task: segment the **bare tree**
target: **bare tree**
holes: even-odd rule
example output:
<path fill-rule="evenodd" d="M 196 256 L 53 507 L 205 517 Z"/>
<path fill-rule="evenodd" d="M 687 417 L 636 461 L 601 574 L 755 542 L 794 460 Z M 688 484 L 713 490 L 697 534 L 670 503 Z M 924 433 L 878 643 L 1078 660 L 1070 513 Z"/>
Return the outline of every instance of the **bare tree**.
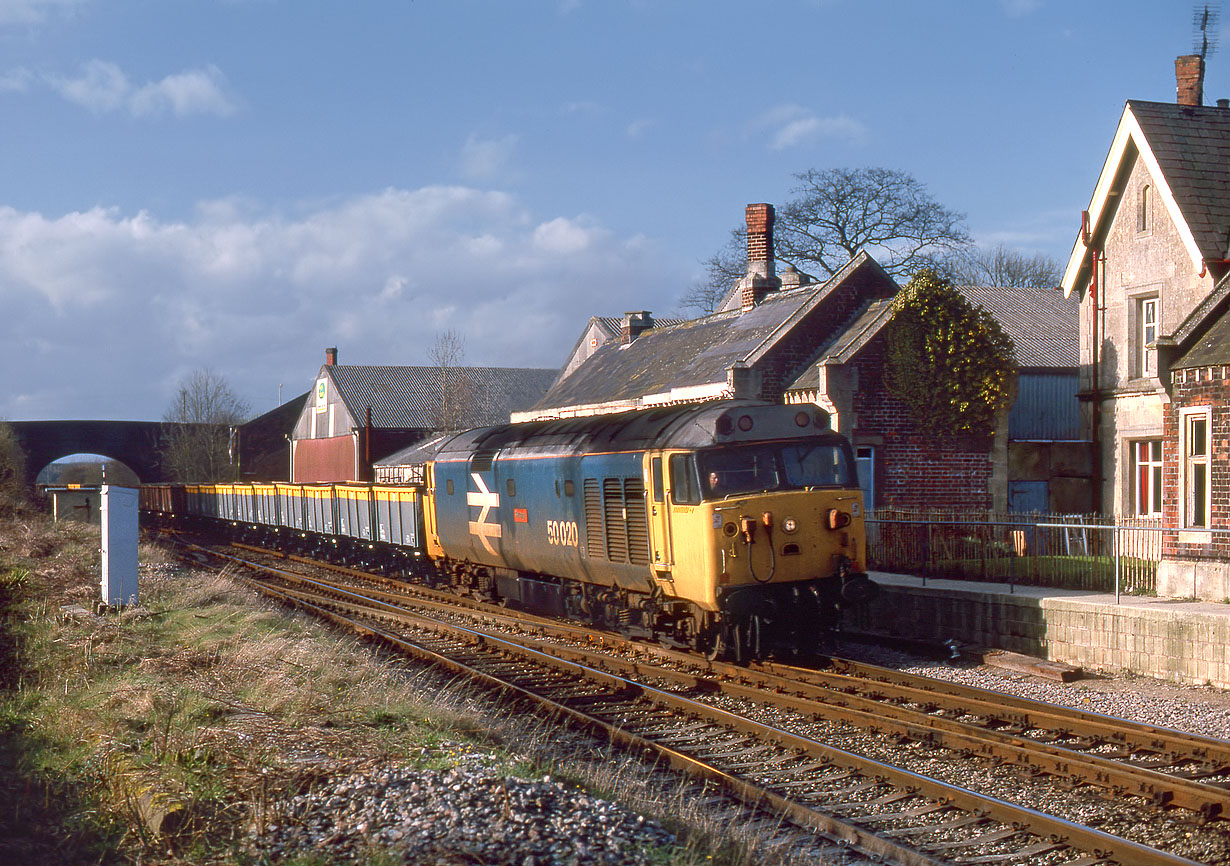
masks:
<path fill-rule="evenodd" d="M 716 253 L 704 262 L 705 274 L 680 299 L 680 305 L 683 309 L 696 311 L 700 316 L 715 312 L 734 284 L 746 274 L 746 226 L 731 230 L 729 241 Z"/>
<path fill-rule="evenodd" d="M 440 392 L 440 400 L 434 421 L 437 429 L 447 431 L 459 430 L 469 425 L 469 420 L 474 414 L 472 387 L 464 369 L 465 353 L 465 338 L 453 329 L 443 332 L 437 332 L 435 340 L 427 352 L 431 365 L 437 368 Z"/>
<path fill-rule="evenodd" d="M 775 248 L 777 257 L 803 271 L 833 275 L 861 250 L 866 250 L 894 277 L 908 275 L 972 243 L 964 225 L 964 215 L 946 208 L 934 200 L 922 183 L 903 171 L 881 168 L 812 170 L 794 175 L 800 183 L 792 192 L 797 196 L 778 210 Z"/>
<path fill-rule="evenodd" d="M 1040 253 L 1029 256 L 999 244 L 992 248 L 970 247 L 961 251 L 943 262 L 941 270 L 957 285 L 997 287 L 1023 287 L 1052 288 L 1059 284 L 1062 277 L 1061 265 L 1054 258 Z"/>
<path fill-rule="evenodd" d="M 777 210 L 774 243 L 774 257 L 806 273 L 832 276 L 861 250 L 867 250 L 890 275 L 901 279 L 927 266 L 951 274 L 948 262 L 972 244 L 964 225 L 964 215 L 941 206 L 929 194 L 924 185 L 905 172 L 881 168 L 813 170 L 794 175 L 801 183 L 792 191 L 797 196 Z M 746 271 L 746 227 L 734 228 L 725 246 L 705 262 L 706 274 L 680 300 L 681 307 L 712 313 Z"/>
<path fill-rule="evenodd" d="M 163 417 L 164 421 L 179 425 L 166 434 L 162 450 L 163 465 L 178 480 L 184 482 L 207 482 L 233 480 L 239 473 L 234 445 L 235 428 L 245 420 L 250 413 L 249 405 L 234 393 L 223 376 L 207 368 L 192 372 L 181 381 L 175 397 Z"/>

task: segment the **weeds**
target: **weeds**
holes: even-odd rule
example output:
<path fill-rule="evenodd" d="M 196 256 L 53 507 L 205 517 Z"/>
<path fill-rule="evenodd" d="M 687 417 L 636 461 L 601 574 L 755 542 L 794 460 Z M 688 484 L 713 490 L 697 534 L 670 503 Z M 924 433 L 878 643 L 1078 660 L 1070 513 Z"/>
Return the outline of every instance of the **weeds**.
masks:
<path fill-rule="evenodd" d="M 60 606 L 95 596 L 96 531 L 78 524 L 64 527 L 16 522 L 0 526 L 0 632 L 6 678 L 0 686 L 0 862 L 188 864 L 245 861 L 245 836 L 279 814 L 277 804 L 333 773 L 391 762 L 440 769 L 495 755 L 496 771 L 528 778 L 546 774 L 629 804 L 688 838 L 686 849 L 662 853 L 662 863 L 750 864 L 756 840 L 737 840 L 737 828 L 713 826 L 699 809 L 696 785 L 663 788 L 661 778 L 640 763 L 514 707 L 493 705 L 490 696 L 431 670 L 417 669 L 312 621 L 265 604 L 224 575 L 183 571 L 157 549 L 142 545 L 142 603 L 119 614 L 62 616 Z M 329 862 L 310 855 L 280 862 L 305 866 Z M 370 863 L 381 864 L 386 855 L 371 851 Z"/>

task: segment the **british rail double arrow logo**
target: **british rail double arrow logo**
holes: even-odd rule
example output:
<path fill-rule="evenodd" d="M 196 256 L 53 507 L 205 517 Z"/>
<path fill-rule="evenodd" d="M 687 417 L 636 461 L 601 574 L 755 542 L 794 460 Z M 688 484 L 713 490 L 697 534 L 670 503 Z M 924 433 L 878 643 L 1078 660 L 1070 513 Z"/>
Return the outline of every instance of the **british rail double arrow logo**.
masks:
<path fill-rule="evenodd" d="M 478 488 L 478 492 L 467 492 L 467 505 L 480 507 L 480 511 L 477 521 L 469 521 L 469 533 L 478 537 L 486 551 L 495 556 L 496 552 L 491 542 L 491 538 L 502 538 L 502 527 L 497 523 L 487 523 L 487 517 L 490 511 L 500 506 L 500 498 L 498 492 L 492 492 L 488 490 L 482 477 L 477 473 L 471 473 L 471 477 Z"/>

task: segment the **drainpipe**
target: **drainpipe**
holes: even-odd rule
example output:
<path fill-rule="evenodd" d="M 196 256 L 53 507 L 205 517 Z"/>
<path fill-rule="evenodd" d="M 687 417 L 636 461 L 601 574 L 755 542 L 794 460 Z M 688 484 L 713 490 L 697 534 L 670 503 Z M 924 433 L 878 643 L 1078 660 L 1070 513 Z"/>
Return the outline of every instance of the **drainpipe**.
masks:
<path fill-rule="evenodd" d="M 371 407 L 367 405 L 366 410 L 364 440 L 364 480 L 371 481 L 373 477 L 371 461 L 371 440 L 372 432 Z"/>
<path fill-rule="evenodd" d="M 1099 264 L 1104 262 L 1104 253 L 1092 245 L 1088 211 L 1082 211 L 1082 239 L 1089 252 L 1090 276 L 1090 288 L 1092 309 L 1091 374 L 1091 434 L 1092 456 L 1092 508 L 1095 514 L 1101 514 L 1103 502 L 1100 423 L 1101 419 L 1099 321 L 1104 308 L 1099 302 Z"/>

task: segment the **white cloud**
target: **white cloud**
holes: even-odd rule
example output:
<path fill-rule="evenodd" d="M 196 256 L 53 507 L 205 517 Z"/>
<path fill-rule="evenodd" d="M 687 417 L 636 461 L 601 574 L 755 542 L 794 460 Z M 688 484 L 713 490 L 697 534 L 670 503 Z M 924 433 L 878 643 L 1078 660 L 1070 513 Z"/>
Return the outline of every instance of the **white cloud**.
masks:
<path fill-rule="evenodd" d="M 486 139 L 473 135 L 469 136 L 463 146 L 460 159 L 460 165 L 462 176 L 471 181 L 490 181 L 501 177 L 506 171 L 513 152 L 520 138 L 512 133 L 498 138 Z"/>
<path fill-rule="evenodd" d="M 565 114 L 577 114 L 597 116 L 606 112 L 602 105 L 596 102 L 587 100 L 566 103 L 563 110 Z"/>
<path fill-rule="evenodd" d="M 45 20 L 49 13 L 60 11 L 71 12 L 73 8 L 81 5 L 88 0 L 0 0 L 0 25 L 21 25 L 36 24 Z"/>
<path fill-rule="evenodd" d="M 216 67 L 210 66 L 203 70 L 193 70 L 165 77 L 161 81 L 145 85 L 132 94 L 130 102 L 132 113 L 136 115 L 146 115 L 168 110 L 178 116 L 197 114 L 213 114 L 219 116 L 227 116 L 235 112 L 234 104 L 223 94 L 224 77 Z"/>
<path fill-rule="evenodd" d="M 23 92 L 27 90 L 33 80 L 33 76 L 31 72 L 24 68 L 17 68 L 0 75 L 0 92 Z"/>
<path fill-rule="evenodd" d="M 123 106 L 131 91 L 131 86 L 126 75 L 116 64 L 99 60 L 92 60 L 86 64 L 79 76 L 75 78 L 52 78 L 49 83 L 66 100 L 99 114 L 114 111 Z"/>
<path fill-rule="evenodd" d="M 816 115 L 812 110 L 796 104 L 782 104 L 768 110 L 755 119 L 751 125 L 751 135 L 767 136 L 769 149 L 779 150 L 806 145 L 820 138 L 837 138 L 854 141 L 866 136 L 866 128 L 861 122 L 844 114 L 826 118 Z"/>
<path fill-rule="evenodd" d="M 48 77 L 48 84 L 65 99 L 98 114 L 124 110 L 135 116 L 144 116 L 169 112 L 179 116 L 202 114 L 227 116 L 235 112 L 235 104 L 224 94 L 225 78 L 216 67 L 181 72 L 137 87 L 132 84 L 123 70 L 116 64 L 99 59 L 87 62 L 77 77 Z"/>
<path fill-rule="evenodd" d="M 537 226 L 534 231 L 533 238 L 536 248 L 548 253 L 569 255 L 582 252 L 601 239 L 603 234 L 600 230 L 585 227 L 577 222 L 560 217 Z"/>
<path fill-rule="evenodd" d="M 645 118 L 635 120 L 628 124 L 626 131 L 627 137 L 635 140 L 641 138 L 653 125 L 653 121 Z"/>
<path fill-rule="evenodd" d="M 0 206 L 0 339 L 8 349 L 8 380 L 22 384 L 0 395 L 0 417 L 14 419 L 46 417 L 159 418 L 182 374 L 209 365 L 228 378 L 258 411 L 271 408 L 280 383 L 288 395 L 308 388 L 325 346 L 339 346 L 343 364 L 421 364 L 437 331 L 454 328 L 465 336 L 468 363 L 517 366 L 559 366 L 589 316 L 631 309 L 669 310 L 690 277 L 690 263 L 672 261 L 642 237 L 619 237 L 590 217 L 536 218 L 509 194 L 460 186 L 390 189 L 291 214 L 267 211 L 245 201 L 204 202 L 190 221 L 161 221 L 156 215 L 97 208 L 52 217 Z"/>
<path fill-rule="evenodd" d="M 1042 4 L 1041 0 L 1001 0 L 1001 5 L 1005 12 L 1010 17 L 1020 17 L 1034 12 L 1041 8 Z"/>

